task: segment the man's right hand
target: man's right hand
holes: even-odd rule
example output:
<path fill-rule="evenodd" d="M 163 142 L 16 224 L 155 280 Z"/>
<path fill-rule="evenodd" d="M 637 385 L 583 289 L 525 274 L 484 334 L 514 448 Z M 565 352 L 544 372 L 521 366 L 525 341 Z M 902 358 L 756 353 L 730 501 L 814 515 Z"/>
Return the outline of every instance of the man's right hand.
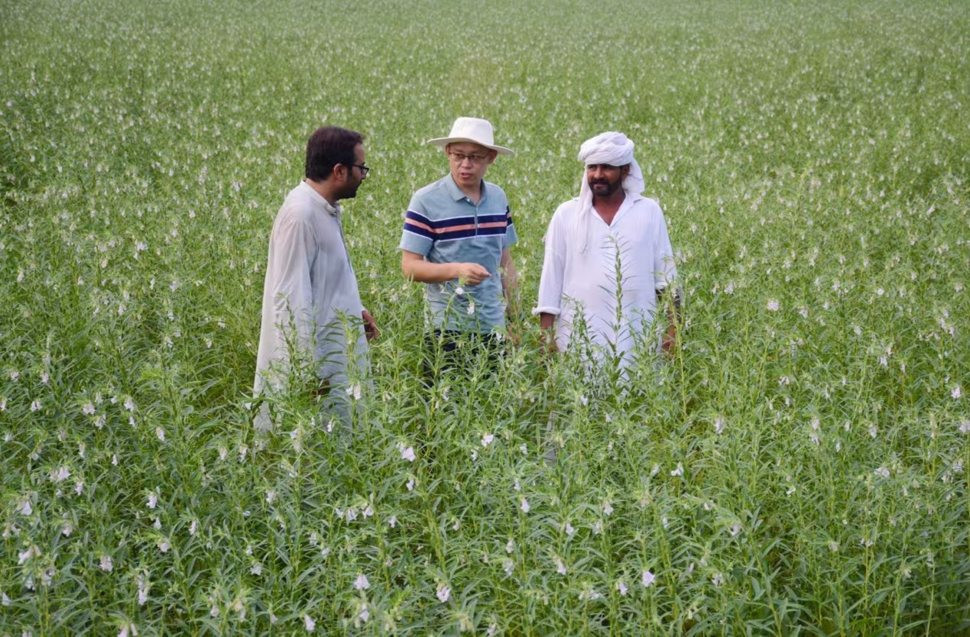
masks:
<path fill-rule="evenodd" d="M 475 286 L 491 276 L 487 269 L 481 265 L 476 263 L 456 263 L 457 277 L 461 285 Z"/>

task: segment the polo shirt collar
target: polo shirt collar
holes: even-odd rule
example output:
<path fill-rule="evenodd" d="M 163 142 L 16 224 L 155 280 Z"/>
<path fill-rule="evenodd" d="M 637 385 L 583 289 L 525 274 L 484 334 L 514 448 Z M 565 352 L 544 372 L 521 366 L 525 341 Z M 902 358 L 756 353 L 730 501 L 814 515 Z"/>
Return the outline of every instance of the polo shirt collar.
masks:
<path fill-rule="evenodd" d="M 466 194 L 458 186 L 450 172 L 446 177 L 446 185 L 449 193 L 452 197 L 454 201 L 462 201 L 468 198 Z M 484 201 L 487 195 L 487 189 L 485 180 L 481 180 L 481 190 L 482 196 L 479 202 L 479 206 Z"/>

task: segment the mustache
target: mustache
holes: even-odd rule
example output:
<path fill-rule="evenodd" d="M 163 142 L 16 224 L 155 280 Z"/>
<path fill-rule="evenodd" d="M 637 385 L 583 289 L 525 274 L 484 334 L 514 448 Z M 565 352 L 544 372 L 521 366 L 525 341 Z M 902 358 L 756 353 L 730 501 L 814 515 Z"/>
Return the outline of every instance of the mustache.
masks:
<path fill-rule="evenodd" d="M 604 179 L 593 179 L 588 182 L 590 186 L 595 185 L 605 185 L 609 186 L 610 182 Z"/>

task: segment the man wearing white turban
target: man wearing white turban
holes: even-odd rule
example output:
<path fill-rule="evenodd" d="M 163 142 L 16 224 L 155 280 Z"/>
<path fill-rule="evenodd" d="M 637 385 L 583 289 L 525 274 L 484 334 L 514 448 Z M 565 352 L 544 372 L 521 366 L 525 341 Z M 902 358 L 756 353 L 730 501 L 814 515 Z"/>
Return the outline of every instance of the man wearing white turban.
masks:
<path fill-rule="evenodd" d="M 578 158 L 586 166 L 579 197 L 563 203 L 555 212 L 545 237 L 545 253 L 537 306 L 532 312 L 540 316 L 542 328 L 550 334 L 550 348 L 564 350 L 569 344 L 576 326 L 582 321 L 595 348 L 621 358 L 623 366 L 632 362 L 632 353 L 638 342 L 650 335 L 657 306 L 676 278 L 676 270 L 664 215 L 656 201 L 642 196 L 644 185 L 643 176 L 633 154 L 634 143 L 621 133 L 606 132 L 582 143 Z M 668 325 L 660 346 L 670 353 L 676 340 L 676 318 L 672 310 L 667 313 Z M 679 306 L 679 297 L 675 292 L 672 305 Z"/>

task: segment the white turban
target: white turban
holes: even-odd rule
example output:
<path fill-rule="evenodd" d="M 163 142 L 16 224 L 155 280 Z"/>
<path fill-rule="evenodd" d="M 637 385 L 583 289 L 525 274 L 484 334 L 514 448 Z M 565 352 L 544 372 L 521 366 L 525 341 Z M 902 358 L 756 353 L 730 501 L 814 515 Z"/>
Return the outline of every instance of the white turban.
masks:
<path fill-rule="evenodd" d="M 588 237 L 588 215 L 593 214 L 592 203 L 592 194 L 585 171 L 585 166 L 600 164 L 615 166 L 630 166 L 629 173 L 621 185 L 628 196 L 637 196 L 643 193 L 645 186 L 641 170 L 633 155 L 634 143 L 622 133 L 614 132 L 605 132 L 586 141 L 582 144 L 577 158 L 585 164 L 581 183 L 579 224 L 578 233 L 581 238 L 581 252 L 586 252 Z"/>

